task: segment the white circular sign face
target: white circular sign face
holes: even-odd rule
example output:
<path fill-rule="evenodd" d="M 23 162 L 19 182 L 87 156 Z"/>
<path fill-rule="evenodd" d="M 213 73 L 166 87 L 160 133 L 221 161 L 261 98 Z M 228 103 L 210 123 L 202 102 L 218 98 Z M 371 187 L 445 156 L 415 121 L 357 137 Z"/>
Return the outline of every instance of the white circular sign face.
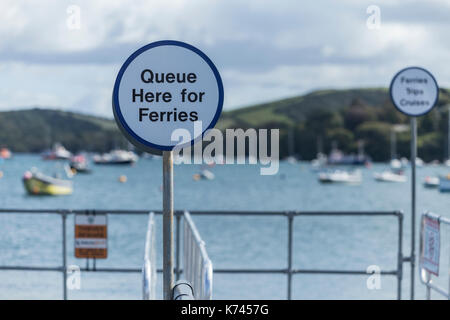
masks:
<path fill-rule="evenodd" d="M 410 67 L 402 70 L 395 75 L 390 86 L 390 91 L 391 99 L 395 107 L 401 112 L 410 116 L 419 116 L 427 113 L 437 104 L 439 93 L 439 87 L 433 75 L 425 69 L 417 67 Z"/>
<path fill-rule="evenodd" d="M 151 43 L 139 49 L 130 56 L 123 65 L 116 79 L 113 94 L 113 109 L 116 121 L 129 140 L 140 148 L 150 151 L 155 149 L 162 150 L 171 150 L 176 146 L 182 147 L 192 144 L 203 136 L 204 132 L 215 125 L 222 110 L 224 93 L 222 81 L 217 69 L 209 58 L 203 52 L 188 44 L 182 42 L 169 40 Z"/>

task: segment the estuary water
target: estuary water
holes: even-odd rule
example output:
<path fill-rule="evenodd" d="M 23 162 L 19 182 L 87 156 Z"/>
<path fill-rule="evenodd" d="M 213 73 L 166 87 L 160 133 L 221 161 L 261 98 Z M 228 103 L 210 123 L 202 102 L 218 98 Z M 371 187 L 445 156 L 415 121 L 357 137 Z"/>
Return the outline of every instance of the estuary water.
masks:
<path fill-rule="evenodd" d="M 363 181 L 360 185 L 321 185 L 309 164 L 304 162 L 293 164 L 281 162 L 278 175 L 261 176 L 258 165 L 218 165 L 210 170 L 216 175 L 214 180 L 195 181 L 192 176 L 200 171 L 199 165 L 175 165 L 175 208 L 191 210 L 250 210 L 357 211 L 404 210 L 404 216 L 403 254 L 410 255 L 410 179 L 405 183 L 380 183 L 373 180 L 373 173 L 387 168 L 386 164 L 377 164 L 368 169 L 362 169 Z M 160 210 L 162 205 L 162 159 L 141 159 L 133 166 L 92 166 L 92 174 L 74 176 L 74 195 L 58 197 L 33 197 L 26 195 L 21 179 L 24 172 L 34 166 L 48 172 L 53 170 L 55 163 L 41 160 L 38 155 L 17 155 L 12 159 L 0 163 L 3 176 L 0 180 L 0 208 L 131 209 Z M 293 269 L 327 269 L 366 270 L 369 265 L 379 266 L 383 270 L 395 270 L 397 265 L 397 218 L 391 217 L 296 217 L 294 224 Z M 193 216 L 194 220 L 204 240 L 214 268 L 287 268 L 287 222 L 285 217 L 253 217 Z M 61 218 L 56 215 L 24 215 L 0 214 L 0 265 L 61 266 Z M 367 285 L 368 275 L 318 275 L 302 274 L 293 276 L 293 299 L 394 299 L 396 295 L 396 277 L 382 275 L 379 289 L 370 290 Z M 111 267 L 138 268 L 142 266 L 147 217 L 132 215 L 108 216 L 108 259 L 96 262 L 98 267 Z M 214 273 L 213 297 L 218 299 L 286 299 L 286 274 L 261 274 L 247 275 Z M 59 299 L 62 295 L 62 275 L 56 272 L 0 271 L 0 299 Z M 141 275 L 137 273 L 120 274 L 86 272 L 81 274 L 81 290 L 69 290 L 69 299 L 141 299 Z M 450 195 L 431 189 L 425 189 L 421 184 L 425 176 L 450 173 L 450 169 L 442 166 L 427 166 L 418 169 L 417 202 L 417 230 L 419 230 L 420 214 L 426 209 L 449 217 Z M 73 215 L 68 217 L 68 264 L 85 266 L 85 260 L 73 258 Z M 449 261 L 449 229 L 441 240 L 441 271 L 445 277 Z M 158 266 L 162 267 L 162 220 L 157 216 Z M 409 264 L 404 263 L 403 297 L 407 298 L 409 293 Z M 416 296 L 423 299 L 425 290 L 416 276 Z M 162 274 L 158 274 L 158 293 L 161 298 Z M 127 175 L 127 183 L 117 182 L 120 175 Z M 442 278 L 442 284 L 448 283 L 449 278 Z"/>

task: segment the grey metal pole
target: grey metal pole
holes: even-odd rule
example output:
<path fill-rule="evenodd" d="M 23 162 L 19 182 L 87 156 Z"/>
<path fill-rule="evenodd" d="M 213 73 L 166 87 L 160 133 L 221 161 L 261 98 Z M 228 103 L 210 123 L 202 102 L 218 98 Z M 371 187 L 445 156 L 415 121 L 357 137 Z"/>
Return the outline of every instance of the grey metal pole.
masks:
<path fill-rule="evenodd" d="M 450 103 L 448 106 L 448 130 L 447 135 L 448 133 L 447 142 L 447 159 L 444 160 L 450 160 Z"/>
<path fill-rule="evenodd" d="M 66 220 L 67 216 L 65 212 L 63 212 L 62 215 L 62 229 L 63 243 L 62 250 L 63 276 L 63 299 L 67 301 L 67 271 L 66 250 Z"/>
<path fill-rule="evenodd" d="M 288 264 L 287 277 L 288 275 L 287 284 L 287 299 L 291 301 L 292 295 L 292 261 L 293 241 L 293 215 L 289 213 L 288 218 Z"/>
<path fill-rule="evenodd" d="M 448 300 L 450 300 L 450 277 L 449 275 L 449 280 L 448 293 L 449 293 Z M 450 256 L 449 258 L 449 266 L 450 264 Z M 450 269 L 449 272 L 450 274 Z"/>
<path fill-rule="evenodd" d="M 173 249 L 173 155 L 172 151 L 163 151 L 163 295 L 165 300 L 171 300 L 171 291 L 174 283 L 173 264 L 173 256 L 174 258 Z"/>
<path fill-rule="evenodd" d="M 416 118 L 412 116 L 411 121 L 411 166 L 412 170 L 411 177 L 411 256 L 410 254 L 411 262 L 411 286 L 410 290 L 411 300 L 414 300 L 415 266 L 415 243 L 416 221 L 416 164 L 417 142 L 417 125 Z"/>
<path fill-rule="evenodd" d="M 180 215 L 176 215 L 176 280 L 178 281 L 180 277 L 180 254 L 181 256 L 180 247 L 180 225 L 181 217 Z"/>
<path fill-rule="evenodd" d="M 398 258 L 397 265 L 398 263 L 397 272 L 397 300 L 401 300 L 402 298 L 402 288 L 403 266 L 403 258 L 402 249 L 403 245 L 402 241 L 403 237 L 403 215 L 400 211 L 400 213 L 398 217 Z"/>

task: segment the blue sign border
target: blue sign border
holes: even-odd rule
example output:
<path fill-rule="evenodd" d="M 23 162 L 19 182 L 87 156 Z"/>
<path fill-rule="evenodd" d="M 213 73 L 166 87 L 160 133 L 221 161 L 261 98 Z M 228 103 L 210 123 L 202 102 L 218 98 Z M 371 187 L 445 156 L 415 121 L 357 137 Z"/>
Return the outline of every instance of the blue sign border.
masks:
<path fill-rule="evenodd" d="M 128 138 L 132 138 L 142 145 L 155 149 L 170 151 L 176 147 L 183 147 L 195 144 L 200 139 L 201 139 L 206 131 L 214 127 L 220 116 L 222 111 L 224 99 L 224 92 L 222 80 L 218 71 L 213 62 L 209 59 L 207 55 L 195 47 L 184 42 L 172 40 L 163 40 L 148 44 L 140 48 L 128 57 L 120 69 L 115 81 L 113 92 L 113 109 L 115 118 L 123 129 L 129 134 Z M 219 96 L 217 108 L 214 118 L 206 129 L 202 131 L 202 134 L 184 145 L 177 145 L 171 146 L 154 144 L 143 139 L 136 134 L 127 124 L 120 110 L 120 106 L 118 97 L 120 84 L 125 71 L 133 60 L 141 54 L 146 51 L 159 46 L 176 46 L 185 48 L 192 51 L 201 57 L 209 66 L 212 70 L 217 81 Z"/>
<path fill-rule="evenodd" d="M 423 116 L 424 115 L 430 112 L 436 105 L 439 99 L 440 92 L 439 91 L 439 87 L 437 82 L 433 74 L 424 68 L 415 66 L 411 66 L 402 69 L 396 73 L 394 77 L 392 79 L 389 88 L 389 92 L 391 100 L 396 109 L 400 112 L 408 116 L 415 117 Z M 420 114 L 414 115 L 409 114 L 400 109 L 400 107 L 396 104 L 392 94 L 392 89 L 394 82 L 399 75 L 403 72 L 412 69 L 416 69 L 421 70 L 425 72 L 430 75 L 430 76 L 433 80 L 437 89 L 437 95 L 435 100 L 429 110 L 425 112 Z"/>

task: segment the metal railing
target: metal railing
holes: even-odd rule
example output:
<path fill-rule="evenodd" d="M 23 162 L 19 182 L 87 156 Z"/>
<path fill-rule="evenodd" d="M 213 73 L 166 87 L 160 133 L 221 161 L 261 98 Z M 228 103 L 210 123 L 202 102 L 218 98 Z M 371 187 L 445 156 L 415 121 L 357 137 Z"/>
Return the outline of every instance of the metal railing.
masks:
<path fill-rule="evenodd" d="M 437 277 L 433 277 L 432 273 L 428 271 L 421 264 L 419 267 L 419 275 L 421 282 L 426 288 L 426 299 L 429 300 L 431 299 L 431 292 L 433 291 L 450 300 L 450 241 L 444 241 L 444 248 L 447 244 L 448 257 L 446 257 L 448 270 L 444 270 L 447 276 L 448 288 L 444 289 L 440 284 L 436 283 Z M 423 248 L 424 230 L 423 226 L 425 218 L 430 218 L 436 221 L 442 226 L 446 226 L 447 228 L 446 237 L 450 238 L 450 219 L 442 216 L 436 215 L 427 211 L 426 213 L 422 214 L 422 226 L 420 235 L 421 251 L 421 255 Z M 443 262 L 445 261 L 445 256 L 439 255 L 439 260 Z M 439 248 L 441 252 L 443 251 L 441 246 L 442 244 L 442 240 Z"/>
<path fill-rule="evenodd" d="M 397 256 L 396 267 L 390 270 L 381 270 L 379 275 L 391 276 L 395 276 L 397 280 L 397 298 L 399 301 L 402 297 L 403 262 L 410 262 L 410 257 L 404 257 L 402 251 L 403 227 L 403 213 L 399 211 L 367 212 L 317 212 L 295 211 L 287 211 L 283 212 L 277 211 L 267 211 L 263 212 L 253 211 L 190 211 L 190 214 L 195 215 L 252 216 L 262 216 L 266 217 L 271 216 L 287 217 L 288 227 L 287 238 L 288 242 L 287 255 L 287 267 L 276 269 L 225 269 L 215 268 L 214 273 L 251 274 L 285 274 L 287 277 L 287 298 L 289 301 L 292 297 L 292 279 L 295 274 L 317 274 L 340 275 L 368 275 L 367 270 L 320 269 L 308 269 L 294 268 L 293 263 L 293 226 L 294 218 L 299 217 L 313 216 L 322 217 L 356 217 L 360 216 L 381 217 L 393 217 L 397 218 L 398 226 L 397 249 Z"/>
<path fill-rule="evenodd" d="M 396 267 L 390 270 L 381 270 L 380 275 L 395 276 L 397 280 L 397 299 L 401 299 L 402 295 L 402 288 L 403 262 L 410 262 L 410 257 L 404 257 L 402 251 L 403 225 L 403 213 L 399 211 L 377 212 L 313 212 L 291 211 L 189 211 L 190 215 L 207 216 L 250 216 L 254 217 L 259 216 L 263 217 L 276 216 L 287 218 L 287 259 L 285 267 L 268 269 L 224 268 L 215 268 L 213 273 L 230 274 L 285 274 L 287 278 L 287 299 L 292 299 L 292 279 L 294 275 L 299 274 L 360 275 L 368 275 L 367 270 L 313 269 L 308 269 L 294 268 L 293 263 L 293 236 L 294 232 L 293 227 L 294 218 L 310 216 L 325 217 L 335 216 L 336 217 L 356 217 L 360 216 L 379 217 L 397 217 L 398 225 L 397 256 Z M 50 267 L 28 266 L 0 266 L 0 270 L 52 271 L 62 272 L 63 276 L 63 297 L 67 299 L 66 274 L 66 219 L 68 215 L 73 214 L 90 212 L 94 212 L 112 215 L 120 214 L 135 215 L 148 215 L 150 211 L 155 213 L 155 215 L 162 214 L 162 211 L 142 210 L 63 210 L 52 209 L 48 210 L 42 209 L 0 209 L 0 214 L 4 213 L 23 214 L 29 213 L 42 214 L 58 214 L 62 216 L 63 249 L 62 266 Z M 181 252 L 180 248 L 181 240 L 181 219 L 186 211 L 177 209 L 174 213 L 176 219 L 175 240 L 175 275 L 178 280 L 183 271 L 180 265 L 181 259 Z M 141 273 L 143 268 L 84 268 L 79 271 L 98 272 L 134 272 Z M 156 272 L 163 272 L 159 268 Z"/>
<path fill-rule="evenodd" d="M 191 285 L 193 289 L 195 300 L 211 300 L 212 298 L 213 272 L 212 263 L 208 256 L 204 242 L 201 238 L 199 233 L 188 211 L 186 211 L 183 216 L 184 220 L 183 239 L 183 252 L 184 276 Z"/>
<path fill-rule="evenodd" d="M 146 236 L 145 246 L 144 253 L 144 261 L 142 273 L 143 279 L 143 300 L 152 300 L 156 299 L 156 283 L 157 279 L 156 274 L 157 274 L 156 265 L 156 256 L 155 233 L 155 227 L 154 214 L 152 211 L 149 215 L 149 218 Z"/>

